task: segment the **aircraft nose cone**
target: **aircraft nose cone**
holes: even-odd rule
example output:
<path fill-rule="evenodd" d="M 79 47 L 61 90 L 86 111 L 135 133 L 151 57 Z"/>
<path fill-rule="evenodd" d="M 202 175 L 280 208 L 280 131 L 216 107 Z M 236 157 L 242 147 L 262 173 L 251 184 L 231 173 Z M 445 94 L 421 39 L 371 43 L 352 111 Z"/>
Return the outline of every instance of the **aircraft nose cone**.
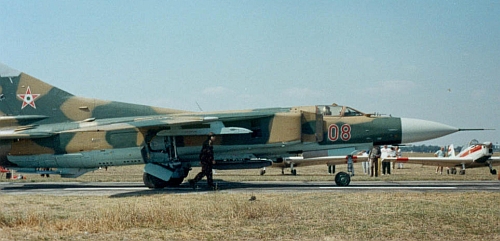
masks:
<path fill-rule="evenodd" d="M 423 141 L 441 137 L 450 134 L 454 133 L 459 131 L 459 128 L 454 127 L 447 125 L 441 123 L 423 120 L 417 119 L 405 118 L 401 118 L 402 134 L 402 143 L 409 143 Z"/>

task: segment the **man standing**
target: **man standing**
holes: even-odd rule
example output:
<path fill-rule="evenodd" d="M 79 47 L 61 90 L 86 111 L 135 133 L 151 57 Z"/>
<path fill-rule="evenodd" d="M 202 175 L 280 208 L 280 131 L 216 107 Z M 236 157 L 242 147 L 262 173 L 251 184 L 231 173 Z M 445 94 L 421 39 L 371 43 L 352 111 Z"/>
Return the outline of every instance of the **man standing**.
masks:
<path fill-rule="evenodd" d="M 375 173 L 375 177 L 378 177 L 378 168 L 379 170 L 378 164 L 378 160 L 380 157 L 381 151 L 380 153 L 380 148 L 378 145 L 374 145 L 370 152 L 369 156 L 370 162 L 370 175 L 372 178 Z"/>
<path fill-rule="evenodd" d="M 383 160 L 388 157 L 392 156 L 391 155 L 392 150 L 385 145 L 384 146 L 381 150 L 381 156 L 382 160 Z M 384 175 L 387 173 L 388 175 L 392 174 L 390 173 L 390 169 L 391 165 L 390 162 L 382 162 L 382 175 Z"/>
<path fill-rule="evenodd" d="M 440 150 L 439 150 L 436 152 L 434 154 L 435 157 L 444 158 L 445 156 L 444 147 L 441 147 Z M 443 166 L 437 166 L 436 171 L 436 175 L 439 171 L 441 175 L 443 171 Z"/>
<path fill-rule="evenodd" d="M 204 142 L 199 156 L 202 169 L 201 172 L 196 175 L 194 179 L 189 180 L 189 184 L 194 190 L 195 184 L 199 181 L 205 176 L 207 177 L 207 182 L 209 187 L 215 190 L 216 186 L 213 183 L 212 172 L 213 164 L 215 164 L 213 148 L 213 144 L 215 140 L 215 134 L 212 132 L 210 132 L 206 141 Z"/>

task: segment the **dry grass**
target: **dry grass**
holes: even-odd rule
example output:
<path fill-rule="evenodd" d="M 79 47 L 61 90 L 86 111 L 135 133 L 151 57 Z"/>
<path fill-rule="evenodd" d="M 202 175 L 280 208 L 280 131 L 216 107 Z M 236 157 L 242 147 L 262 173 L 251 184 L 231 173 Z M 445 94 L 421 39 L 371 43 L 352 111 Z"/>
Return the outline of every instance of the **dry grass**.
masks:
<path fill-rule="evenodd" d="M 265 193 L 244 193 L 232 194 L 221 192 L 202 194 L 156 194 L 145 196 L 115 198 L 95 196 L 85 196 L 1 195 L 0 200 L 0 240 L 94 240 L 98 239 L 115 240 L 223 240 L 231 239 L 258 240 L 455 240 L 500 240 L 500 192 L 402 192 L 352 193 Z M 266 175 L 260 176 L 257 170 L 218 171 L 214 178 L 228 181 L 291 180 L 300 181 L 308 180 L 315 181 L 333 180 L 333 176 L 327 174 L 326 166 L 298 167 L 298 176 L 281 175 L 281 170 L 268 168 Z M 436 175 L 434 167 L 422 167 L 418 165 L 405 165 L 404 169 L 393 170 L 393 175 L 379 177 L 378 180 L 497 180 L 496 176 L 490 175 L 487 168 L 470 169 L 465 176 L 455 175 Z M 27 175 L 25 182 L 54 181 L 71 181 L 90 182 L 125 181 L 142 182 L 142 166 L 129 166 L 96 171 L 76 179 L 42 178 L 37 175 Z M 375 180 L 362 174 L 360 164 L 356 164 L 356 174 L 353 181 Z M 193 176 L 200 170 L 195 167 L 189 177 Z M 251 195 L 256 195 L 257 201 L 248 201 Z M 345 166 L 337 166 L 337 171 L 345 171 Z"/>
<path fill-rule="evenodd" d="M 0 216 L 0 240 L 50 240 L 99 239 L 114 240 L 137 239 L 160 240 L 225 240 L 229 239 L 332 240 L 454 240 L 458 239 L 475 240 L 498 240 L 500 236 L 499 207 L 500 193 L 473 192 L 461 193 L 407 193 L 403 192 L 389 193 L 366 193 L 333 195 L 328 193 L 286 194 L 257 194 L 257 201 L 248 201 L 250 194 L 227 194 L 218 192 L 201 195 L 162 195 L 119 198 L 92 197 L 4 196 L 0 201 L 2 212 Z"/>

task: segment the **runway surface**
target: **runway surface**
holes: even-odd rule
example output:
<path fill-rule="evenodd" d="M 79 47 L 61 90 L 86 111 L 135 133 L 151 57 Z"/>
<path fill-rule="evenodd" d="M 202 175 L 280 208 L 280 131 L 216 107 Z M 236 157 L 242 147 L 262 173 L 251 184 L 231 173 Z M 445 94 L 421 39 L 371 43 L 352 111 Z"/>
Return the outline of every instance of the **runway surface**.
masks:
<path fill-rule="evenodd" d="M 267 181 L 251 182 L 230 182 L 221 181 L 217 182 L 219 189 L 217 192 L 226 193 L 256 193 L 321 192 L 343 193 L 348 192 L 466 192 L 475 191 L 500 192 L 500 181 L 495 181 L 399 181 L 395 182 L 377 181 L 353 181 L 349 186 L 343 187 L 337 186 L 332 182 Z M 197 188 L 193 190 L 185 182 L 180 186 L 175 188 L 151 189 L 146 188 L 143 183 L 133 182 L 108 182 L 104 183 L 100 182 L 90 183 L 68 182 L 52 182 L 30 183 L 2 182 L 0 185 L 0 195 L 22 195 L 33 194 L 37 195 L 72 196 L 101 196 L 120 197 L 159 194 L 197 194 L 213 192 L 209 190 L 205 182 L 200 182 Z"/>

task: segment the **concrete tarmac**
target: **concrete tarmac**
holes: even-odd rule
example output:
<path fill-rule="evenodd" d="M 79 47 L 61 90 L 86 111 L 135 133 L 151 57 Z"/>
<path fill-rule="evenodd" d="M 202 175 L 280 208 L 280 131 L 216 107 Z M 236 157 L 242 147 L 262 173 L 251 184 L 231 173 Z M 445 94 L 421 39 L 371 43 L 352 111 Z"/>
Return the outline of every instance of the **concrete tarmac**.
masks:
<path fill-rule="evenodd" d="M 226 193 L 254 193 L 325 192 L 337 193 L 360 192 L 470 192 L 475 191 L 496 192 L 500 192 L 500 181 L 399 181 L 395 182 L 377 181 L 352 181 L 350 185 L 344 187 L 336 186 L 334 182 L 316 181 L 312 182 L 290 181 L 269 181 L 247 182 L 237 182 L 215 181 L 219 189 L 217 192 Z M 29 194 L 40 195 L 67 196 L 102 196 L 119 197 L 162 194 L 195 194 L 210 193 L 214 191 L 208 189 L 206 183 L 202 180 L 194 190 L 184 183 L 178 187 L 173 188 L 155 189 L 149 189 L 139 182 L 94 182 L 90 183 L 72 182 L 46 182 L 34 183 L 0 182 L 0 196 L 5 195 L 25 195 Z"/>

